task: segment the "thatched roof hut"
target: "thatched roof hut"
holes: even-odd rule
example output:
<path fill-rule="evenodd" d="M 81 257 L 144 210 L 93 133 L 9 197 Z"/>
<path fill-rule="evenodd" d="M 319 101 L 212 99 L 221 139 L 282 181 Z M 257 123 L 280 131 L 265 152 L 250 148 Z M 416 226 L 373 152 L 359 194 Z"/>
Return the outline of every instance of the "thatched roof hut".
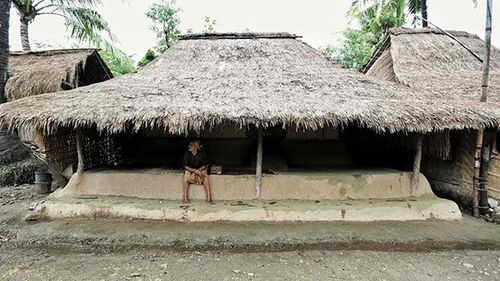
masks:
<path fill-rule="evenodd" d="M 113 77 L 109 69 L 103 61 L 96 49 L 66 49 L 62 50 L 39 51 L 26 53 L 22 52 L 14 52 L 10 54 L 9 61 L 9 77 L 6 87 L 6 96 L 8 101 L 16 100 L 20 98 L 71 89 L 103 81 Z"/>
<path fill-rule="evenodd" d="M 197 131 L 230 120 L 244 126 L 250 124 L 265 126 L 297 126 L 303 128 L 316 128 L 328 125 L 339 126 L 351 124 L 379 131 L 427 132 L 436 130 L 474 128 L 490 126 L 497 127 L 500 122 L 500 108 L 467 100 L 458 101 L 445 97 L 437 99 L 430 93 L 412 90 L 408 87 L 385 81 L 342 68 L 328 60 L 319 52 L 290 34 L 257 34 L 253 33 L 184 35 L 177 44 L 140 71 L 100 83 L 60 93 L 54 93 L 26 98 L 0 106 L 0 123 L 11 128 L 34 127 L 50 131 L 60 126 L 79 127 L 95 126 L 99 131 L 116 132 L 147 127 L 164 127 L 171 133 L 181 134 L 193 130 Z"/>
<path fill-rule="evenodd" d="M 397 82 L 424 93 L 430 93 L 437 98 L 446 98 L 460 103 L 469 101 L 476 102 L 480 100 L 483 65 L 481 61 L 484 57 L 484 42 L 478 36 L 461 31 L 451 31 L 445 32 L 432 28 L 418 29 L 398 28 L 390 30 L 390 32 L 365 68 L 364 72 L 371 76 L 383 80 Z M 454 161 L 444 161 L 439 159 L 425 160 L 423 165 L 425 174 L 437 190 L 467 204 L 471 199 L 471 189 L 475 163 L 474 154 L 476 143 L 475 132 L 453 132 L 450 141 L 450 158 Z M 492 107 L 500 108 L 500 50 L 492 46 L 491 52 L 490 75 L 490 84 L 487 104 Z M 500 198 L 500 159 L 497 155 L 490 159 L 489 170 L 489 195 Z M 491 147 L 495 144 L 492 140 L 497 133 L 493 131 L 487 133 L 485 144 Z"/>
<path fill-rule="evenodd" d="M 6 99 L 11 102 L 23 98 L 51 92 L 66 90 L 103 81 L 112 78 L 112 74 L 95 49 L 70 49 L 64 50 L 41 51 L 24 53 L 20 52 L 11 53 L 9 59 L 9 76 L 6 87 Z M 3 166 L 0 175 L 0 185 L 9 185 L 33 182 L 33 173 L 44 168 L 44 164 L 34 160 L 30 155 L 29 150 L 17 139 L 0 132 L 0 162 Z M 45 159 L 45 145 L 34 131 L 28 130 L 18 130 L 19 135 L 23 143 L 31 148 L 32 152 L 38 158 Z"/>
<path fill-rule="evenodd" d="M 457 39 L 470 49 L 470 51 L 463 47 L 455 40 L 438 29 L 430 28 L 419 29 L 398 28 L 392 29 L 371 60 L 365 68 L 364 72 L 386 80 L 398 82 L 416 90 L 434 92 L 436 97 L 442 97 L 461 101 L 467 99 L 474 101 L 480 99 L 481 91 L 482 62 L 469 51 L 474 52 L 479 58 L 483 58 L 484 50 L 484 41 L 476 35 L 461 31 L 449 31 L 448 33 Z M 500 52 L 499 48 L 491 47 L 490 84 L 488 99 L 491 102 L 500 102 Z"/>

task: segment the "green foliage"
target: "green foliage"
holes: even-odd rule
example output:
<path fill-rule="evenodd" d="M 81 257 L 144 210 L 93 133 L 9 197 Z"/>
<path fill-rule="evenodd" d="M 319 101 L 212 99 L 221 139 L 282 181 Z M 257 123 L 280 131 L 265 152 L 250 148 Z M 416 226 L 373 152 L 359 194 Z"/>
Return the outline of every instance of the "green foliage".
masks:
<path fill-rule="evenodd" d="M 168 1 L 161 1 L 160 3 L 156 3 L 151 6 L 146 14 L 146 16 L 152 20 L 153 24 L 151 27 L 151 29 L 155 34 L 158 40 L 155 48 L 159 53 L 163 53 L 169 48 L 177 41 L 180 34 L 180 31 L 178 27 L 180 20 L 179 15 L 180 9 L 177 8 L 174 0 Z"/>
<path fill-rule="evenodd" d="M 384 23 L 390 27 L 396 26 L 401 26 L 405 23 L 407 15 L 411 15 L 413 24 L 415 25 L 420 16 L 419 14 L 422 10 L 422 0 L 354 0 L 348 13 L 349 16 L 354 19 L 369 18 L 373 19 L 379 23 L 381 29 L 384 30 Z M 387 21 L 391 22 L 392 26 Z M 365 15 L 370 14 L 372 15 Z"/>
<path fill-rule="evenodd" d="M 149 63 L 154 59 L 157 57 L 155 56 L 157 56 L 153 50 L 149 49 L 143 57 L 138 63 L 139 68 L 140 67 L 143 67 Z"/>
<path fill-rule="evenodd" d="M 375 40 L 374 44 L 376 44 L 386 35 L 390 28 L 403 26 L 406 22 L 407 12 L 414 15 L 414 21 L 419 18 L 417 14 L 421 11 L 421 0 L 354 0 L 348 15 L 353 19 L 357 20 L 360 26 L 360 30 L 365 33 L 369 33 L 373 35 Z"/>
<path fill-rule="evenodd" d="M 208 33 L 213 33 L 215 32 L 215 28 L 216 24 L 217 24 L 215 19 L 211 19 L 210 17 L 206 16 L 205 15 L 204 24 L 204 28 L 203 32 Z"/>
<path fill-rule="evenodd" d="M 361 71 L 363 67 L 368 61 L 372 55 L 375 49 L 375 45 L 373 44 L 374 38 L 372 34 L 361 31 L 348 28 L 343 32 L 344 39 L 340 46 L 341 47 L 328 46 L 320 48 L 320 50 L 324 55 L 340 64 L 344 67 L 349 68 L 353 68 Z"/>
<path fill-rule="evenodd" d="M 37 1 L 29 0 L 11 0 L 23 21 L 30 23 L 35 20 L 38 16 L 45 15 L 53 15 L 63 17 L 65 21 L 64 23 L 72 38 L 76 39 L 81 43 L 93 44 L 95 47 L 113 50 L 113 42 L 117 41 L 115 36 L 112 33 L 107 23 L 98 12 L 94 10 L 95 6 L 102 4 L 102 0 L 41 0 Z"/>
<path fill-rule="evenodd" d="M 403 26 L 406 22 L 407 14 L 413 15 L 413 21 L 415 25 L 418 15 L 422 8 L 420 0 L 354 0 L 348 13 L 348 16 L 359 23 L 360 29 L 357 30 L 349 28 L 344 31 L 344 39 L 339 47 L 328 46 L 320 49 L 326 56 L 336 61 L 345 67 L 361 70 L 371 57 L 376 47 L 387 34 L 390 28 Z"/>
<path fill-rule="evenodd" d="M 114 77 L 118 77 L 125 74 L 135 71 L 134 63 L 132 59 L 124 53 L 122 51 L 118 51 L 112 52 L 108 50 L 102 50 L 98 52 L 102 58 L 111 71 Z"/>

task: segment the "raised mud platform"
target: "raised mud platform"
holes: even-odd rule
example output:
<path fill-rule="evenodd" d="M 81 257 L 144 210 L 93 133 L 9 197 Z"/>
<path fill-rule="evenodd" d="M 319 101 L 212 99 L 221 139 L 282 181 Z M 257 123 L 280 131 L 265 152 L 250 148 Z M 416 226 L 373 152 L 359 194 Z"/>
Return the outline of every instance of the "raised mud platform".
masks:
<path fill-rule="evenodd" d="M 342 170 L 340 171 L 324 171 L 318 172 L 304 171 L 286 172 L 270 175 L 263 175 L 261 196 L 261 200 L 335 200 L 358 199 L 381 199 L 415 197 L 433 194 L 427 179 L 420 174 L 419 186 L 414 193 L 411 189 L 411 181 L 412 173 L 392 170 Z M 178 171 L 158 169 L 149 169 L 147 170 L 119 170 L 87 171 L 80 175 L 75 174 L 65 188 L 56 192 L 53 197 L 69 196 L 92 195 L 119 196 L 159 199 L 182 200 L 182 173 Z M 214 200 L 250 200 L 255 199 L 255 175 L 210 175 Z M 204 199 L 204 192 L 202 187 L 192 185 L 190 189 L 190 198 L 195 199 Z"/>
<path fill-rule="evenodd" d="M 455 220 L 462 218 L 458 207 L 454 202 L 438 198 L 434 195 L 426 178 L 421 174 L 417 191 L 411 191 L 411 173 L 391 170 L 365 171 L 290 172 L 274 175 L 265 175 L 263 179 L 261 199 L 256 200 L 254 175 L 211 175 L 214 204 L 208 204 L 199 199 L 205 198 L 202 186 L 192 186 L 190 192 L 192 203 L 182 205 L 182 174 L 178 171 L 156 169 L 136 171 L 92 171 L 74 176 L 65 188 L 54 193 L 35 210 L 43 217 L 50 218 L 118 218 L 163 220 L 185 222 L 242 221 L 401 221 L 434 219 Z"/>

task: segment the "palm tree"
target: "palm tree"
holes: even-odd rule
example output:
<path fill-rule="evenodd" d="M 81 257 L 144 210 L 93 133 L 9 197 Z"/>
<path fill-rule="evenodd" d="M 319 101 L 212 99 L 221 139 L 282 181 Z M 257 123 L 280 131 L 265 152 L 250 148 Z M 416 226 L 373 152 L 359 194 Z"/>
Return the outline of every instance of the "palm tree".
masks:
<path fill-rule="evenodd" d="M 422 17 L 422 26 L 426 26 L 427 14 L 427 7 L 426 0 L 354 0 L 348 13 L 348 15 L 354 18 L 359 18 L 371 10 L 371 12 L 376 11 L 378 15 L 386 15 L 389 13 L 395 16 L 398 21 L 396 22 L 397 26 L 402 26 L 405 22 L 407 13 L 411 15 L 413 24 L 416 25 L 419 18 Z"/>
<path fill-rule="evenodd" d="M 113 49 L 111 43 L 102 36 L 102 32 L 114 42 L 115 39 L 107 23 L 98 12 L 92 9 L 97 5 L 102 4 L 102 0 L 11 0 L 13 4 L 20 16 L 20 34 L 23 51 L 30 51 L 29 30 L 29 24 L 33 22 L 38 16 L 47 15 L 53 15 L 62 17 L 65 21 L 65 28 L 69 30 L 72 37 L 78 40 L 82 43 L 88 43 L 108 49 Z"/>
<path fill-rule="evenodd" d="M 7 80 L 8 68 L 9 46 L 9 30 L 10 8 L 10 1 L 0 1 L 0 104 L 6 101 L 5 96 L 5 85 Z"/>

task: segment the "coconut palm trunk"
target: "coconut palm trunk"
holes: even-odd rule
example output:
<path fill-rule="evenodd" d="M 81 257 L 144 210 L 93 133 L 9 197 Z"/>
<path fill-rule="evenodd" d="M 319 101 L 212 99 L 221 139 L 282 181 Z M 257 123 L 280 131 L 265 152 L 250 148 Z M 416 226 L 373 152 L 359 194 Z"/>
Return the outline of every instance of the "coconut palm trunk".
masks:
<path fill-rule="evenodd" d="M 8 75 L 9 44 L 9 27 L 10 13 L 10 9 L 11 1 L 0 1 L 0 104 L 6 102 L 5 87 L 7 81 Z M 0 147 L 3 135 L 0 127 Z"/>
<path fill-rule="evenodd" d="M 24 52 L 28 52 L 31 51 L 29 37 L 29 21 L 22 19 L 20 21 L 20 37 L 21 39 L 22 49 Z"/>
<path fill-rule="evenodd" d="M 31 153 L 27 147 L 23 145 L 17 136 L 4 131 L 0 127 L 0 166 L 3 170 L 0 173 L 0 186 L 26 183 L 32 181 L 33 175 L 33 171 L 29 171 L 21 165 L 16 165 L 16 163 L 27 163 L 25 159 L 32 159 Z M 0 103 L 6 102 L 5 87 L 8 77 L 9 42 L 9 28 L 10 10 L 11 0 L 1 0 L 0 3 Z"/>
<path fill-rule="evenodd" d="M 19 14 L 20 18 L 20 37 L 23 51 L 30 52 L 29 27 L 32 22 L 41 15 L 52 15 L 64 18 L 64 25 L 70 33 L 72 37 L 78 40 L 82 43 L 89 43 L 97 47 L 112 50 L 112 43 L 116 39 L 112 33 L 107 23 L 95 9 L 95 7 L 103 2 L 102 0 L 39 0 L 35 1 L 31 0 L 0 0 L 11 2 Z"/>
<path fill-rule="evenodd" d="M 0 1 L 0 103 L 6 102 L 5 93 L 5 86 L 7 79 L 8 71 L 7 73 L 8 68 L 9 46 L 9 30 L 10 8 L 10 1 Z"/>

